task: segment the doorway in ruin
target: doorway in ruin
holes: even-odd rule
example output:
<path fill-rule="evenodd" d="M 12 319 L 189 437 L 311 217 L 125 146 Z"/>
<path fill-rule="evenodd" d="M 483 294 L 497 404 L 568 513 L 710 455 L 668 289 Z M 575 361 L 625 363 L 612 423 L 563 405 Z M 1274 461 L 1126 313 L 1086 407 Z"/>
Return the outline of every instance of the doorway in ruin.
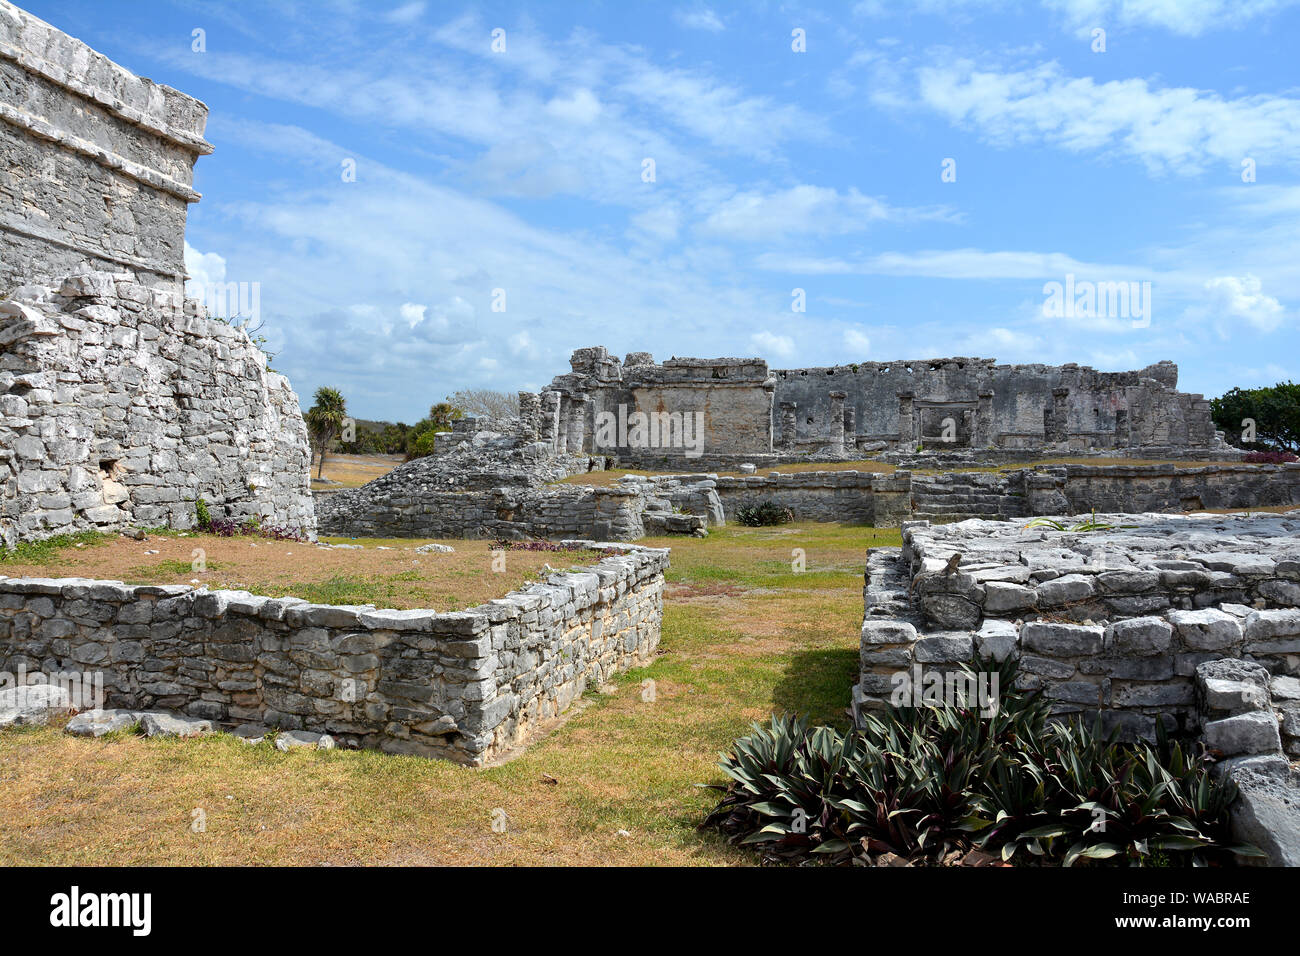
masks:
<path fill-rule="evenodd" d="M 974 403 L 919 401 L 915 403 L 919 426 L 919 438 L 926 448 L 941 451 L 945 449 L 968 448 L 972 446 L 976 409 Z"/>

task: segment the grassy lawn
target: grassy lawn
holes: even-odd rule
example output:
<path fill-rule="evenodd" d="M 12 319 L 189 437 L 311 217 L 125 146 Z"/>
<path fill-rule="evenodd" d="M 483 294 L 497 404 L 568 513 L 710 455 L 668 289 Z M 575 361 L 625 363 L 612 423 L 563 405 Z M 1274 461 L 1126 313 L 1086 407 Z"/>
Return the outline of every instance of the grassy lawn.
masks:
<path fill-rule="evenodd" d="M 591 551 L 541 552 L 509 551 L 497 560 L 488 541 L 446 540 L 456 552 L 418 554 L 413 550 L 431 539 L 366 539 L 361 549 L 324 549 L 309 544 L 250 536 L 220 537 L 208 534 L 153 531 L 145 541 L 91 533 L 23 545 L 13 552 L 0 553 L 0 576 L 88 577 L 133 583 L 182 584 L 247 591 L 273 597 L 293 596 L 317 603 L 370 604 L 386 608 L 432 608 L 439 611 L 462 610 L 491 600 L 543 577 L 547 565 L 558 570 L 594 564 L 602 555 Z M 363 543 L 334 538 L 329 543 Z"/>
<path fill-rule="evenodd" d="M 716 795 L 696 785 L 723 780 L 715 760 L 750 723 L 781 709 L 843 726 L 856 666 L 864 551 L 869 546 L 898 543 L 898 531 L 818 523 L 763 529 L 728 527 L 703 538 L 649 539 L 642 543 L 672 547 L 660 655 L 648 666 L 617 677 L 609 693 L 590 693 L 564 724 L 507 764 L 476 770 L 428 760 L 356 751 L 276 751 L 268 746 L 250 747 L 226 735 L 181 742 L 121 737 L 96 740 L 72 739 L 53 727 L 0 732 L 0 864 L 683 864 L 716 865 L 752 863 L 754 858 L 694 829 Z M 494 832 L 491 819 L 498 808 L 505 813 L 505 832 Z M 196 808 L 207 815 L 203 833 L 191 828 Z M 654 680 L 654 701 L 643 701 L 642 681 Z M 795 548 L 802 550 L 806 571 L 794 571 Z"/>
<path fill-rule="evenodd" d="M 404 455 L 356 455 L 328 454 L 323 469 L 323 477 L 330 482 L 316 482 L 317 467 L 314 461 L 312 467 L 313 487 L 328 488 L 335 487 L 358 487 L 387 473 L 404 462 Z"/>

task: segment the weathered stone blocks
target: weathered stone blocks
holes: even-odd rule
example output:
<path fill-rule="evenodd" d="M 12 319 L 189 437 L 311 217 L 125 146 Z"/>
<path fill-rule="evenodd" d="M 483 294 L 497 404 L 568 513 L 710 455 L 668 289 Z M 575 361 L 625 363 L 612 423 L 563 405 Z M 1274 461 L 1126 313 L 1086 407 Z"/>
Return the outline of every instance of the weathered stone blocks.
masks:
<path fill-rule="evenodd" d="M 0 578 L 0 669 L 23 667 L 101 673 L 108 703 L 128 715 L 155 707 L 184 713 L 158 717 L 156 732 L 185 732 L 221 722 L 248 722 L 339 738 L 342 743 L 479 764 L 524 743 L 542 723 L 562 713 L 588 686 L 650 659 L 659 640 L 666 551 L 575 540 L 573 545 L 619 551 L 588 571 L 555 573 L 545 581 L 468 611 L 442 613 L 309 604 L 296 598 L 270 599 L 249 594 L 78 580 Z M 78 722 L 78 732 L 97 734 L 120 728 L 127 718 L 115 713 Z M 51 641 L 26 624 L 58 624 L 64 636 Z M 122 624 L 141 617 L 153 623 Z"/>

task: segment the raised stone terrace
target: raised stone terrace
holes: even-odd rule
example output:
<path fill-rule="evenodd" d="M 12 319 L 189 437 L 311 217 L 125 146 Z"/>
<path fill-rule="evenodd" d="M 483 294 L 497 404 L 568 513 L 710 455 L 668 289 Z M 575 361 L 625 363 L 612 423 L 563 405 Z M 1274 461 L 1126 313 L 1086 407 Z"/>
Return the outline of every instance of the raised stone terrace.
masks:
<path fill-rule="evenodd" d="M 1096 515 L 1095 522 L 1112 527 L 1085 532 L 977 519 L 939 527 L 925 521 L 904 523 L 902 548 L 873 549 L 868 555 L 860 680 L 854 694 L 855 708 L 883 706 L 897 686 L 898 675 L 920 667 L 950 671 L 977 652 L 991 658 L 1020 657 L 1020 681 L 1043 691 L 1059 713 L 1101 714 L 1104 726 L 1119 725 L 1128 736 L 1151 736 L 1157 719 L 1187 731 L 1197 730 L 1194 675 L 1199 664 L 1228 657 L 1258 663 L 1276 677 L 1300 674 L 1300 511 L 1261 515 Z M 1291 755 L 1300 755 L 1300 724 L 1285 743 Z M 1078 526 L 1078 517 L 1057 519 L 1068 527 Z"/>

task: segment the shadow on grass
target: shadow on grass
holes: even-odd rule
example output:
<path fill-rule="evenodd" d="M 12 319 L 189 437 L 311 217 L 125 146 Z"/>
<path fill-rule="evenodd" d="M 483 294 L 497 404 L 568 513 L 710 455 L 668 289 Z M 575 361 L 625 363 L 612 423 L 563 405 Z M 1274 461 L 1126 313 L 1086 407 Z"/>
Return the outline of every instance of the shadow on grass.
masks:
<path fill-rule="evenodd" d="M 859 654 L 857 648 L 825 648 L 799 651 L 792 655 L 789 664 L 773 689 L 773 713 L 794 713 L 806 717 L 810 725 L 825 724 L 845 731 L 851 722 L 847 711 L 851 700 L 851 688 L 858 676 Z"/>

